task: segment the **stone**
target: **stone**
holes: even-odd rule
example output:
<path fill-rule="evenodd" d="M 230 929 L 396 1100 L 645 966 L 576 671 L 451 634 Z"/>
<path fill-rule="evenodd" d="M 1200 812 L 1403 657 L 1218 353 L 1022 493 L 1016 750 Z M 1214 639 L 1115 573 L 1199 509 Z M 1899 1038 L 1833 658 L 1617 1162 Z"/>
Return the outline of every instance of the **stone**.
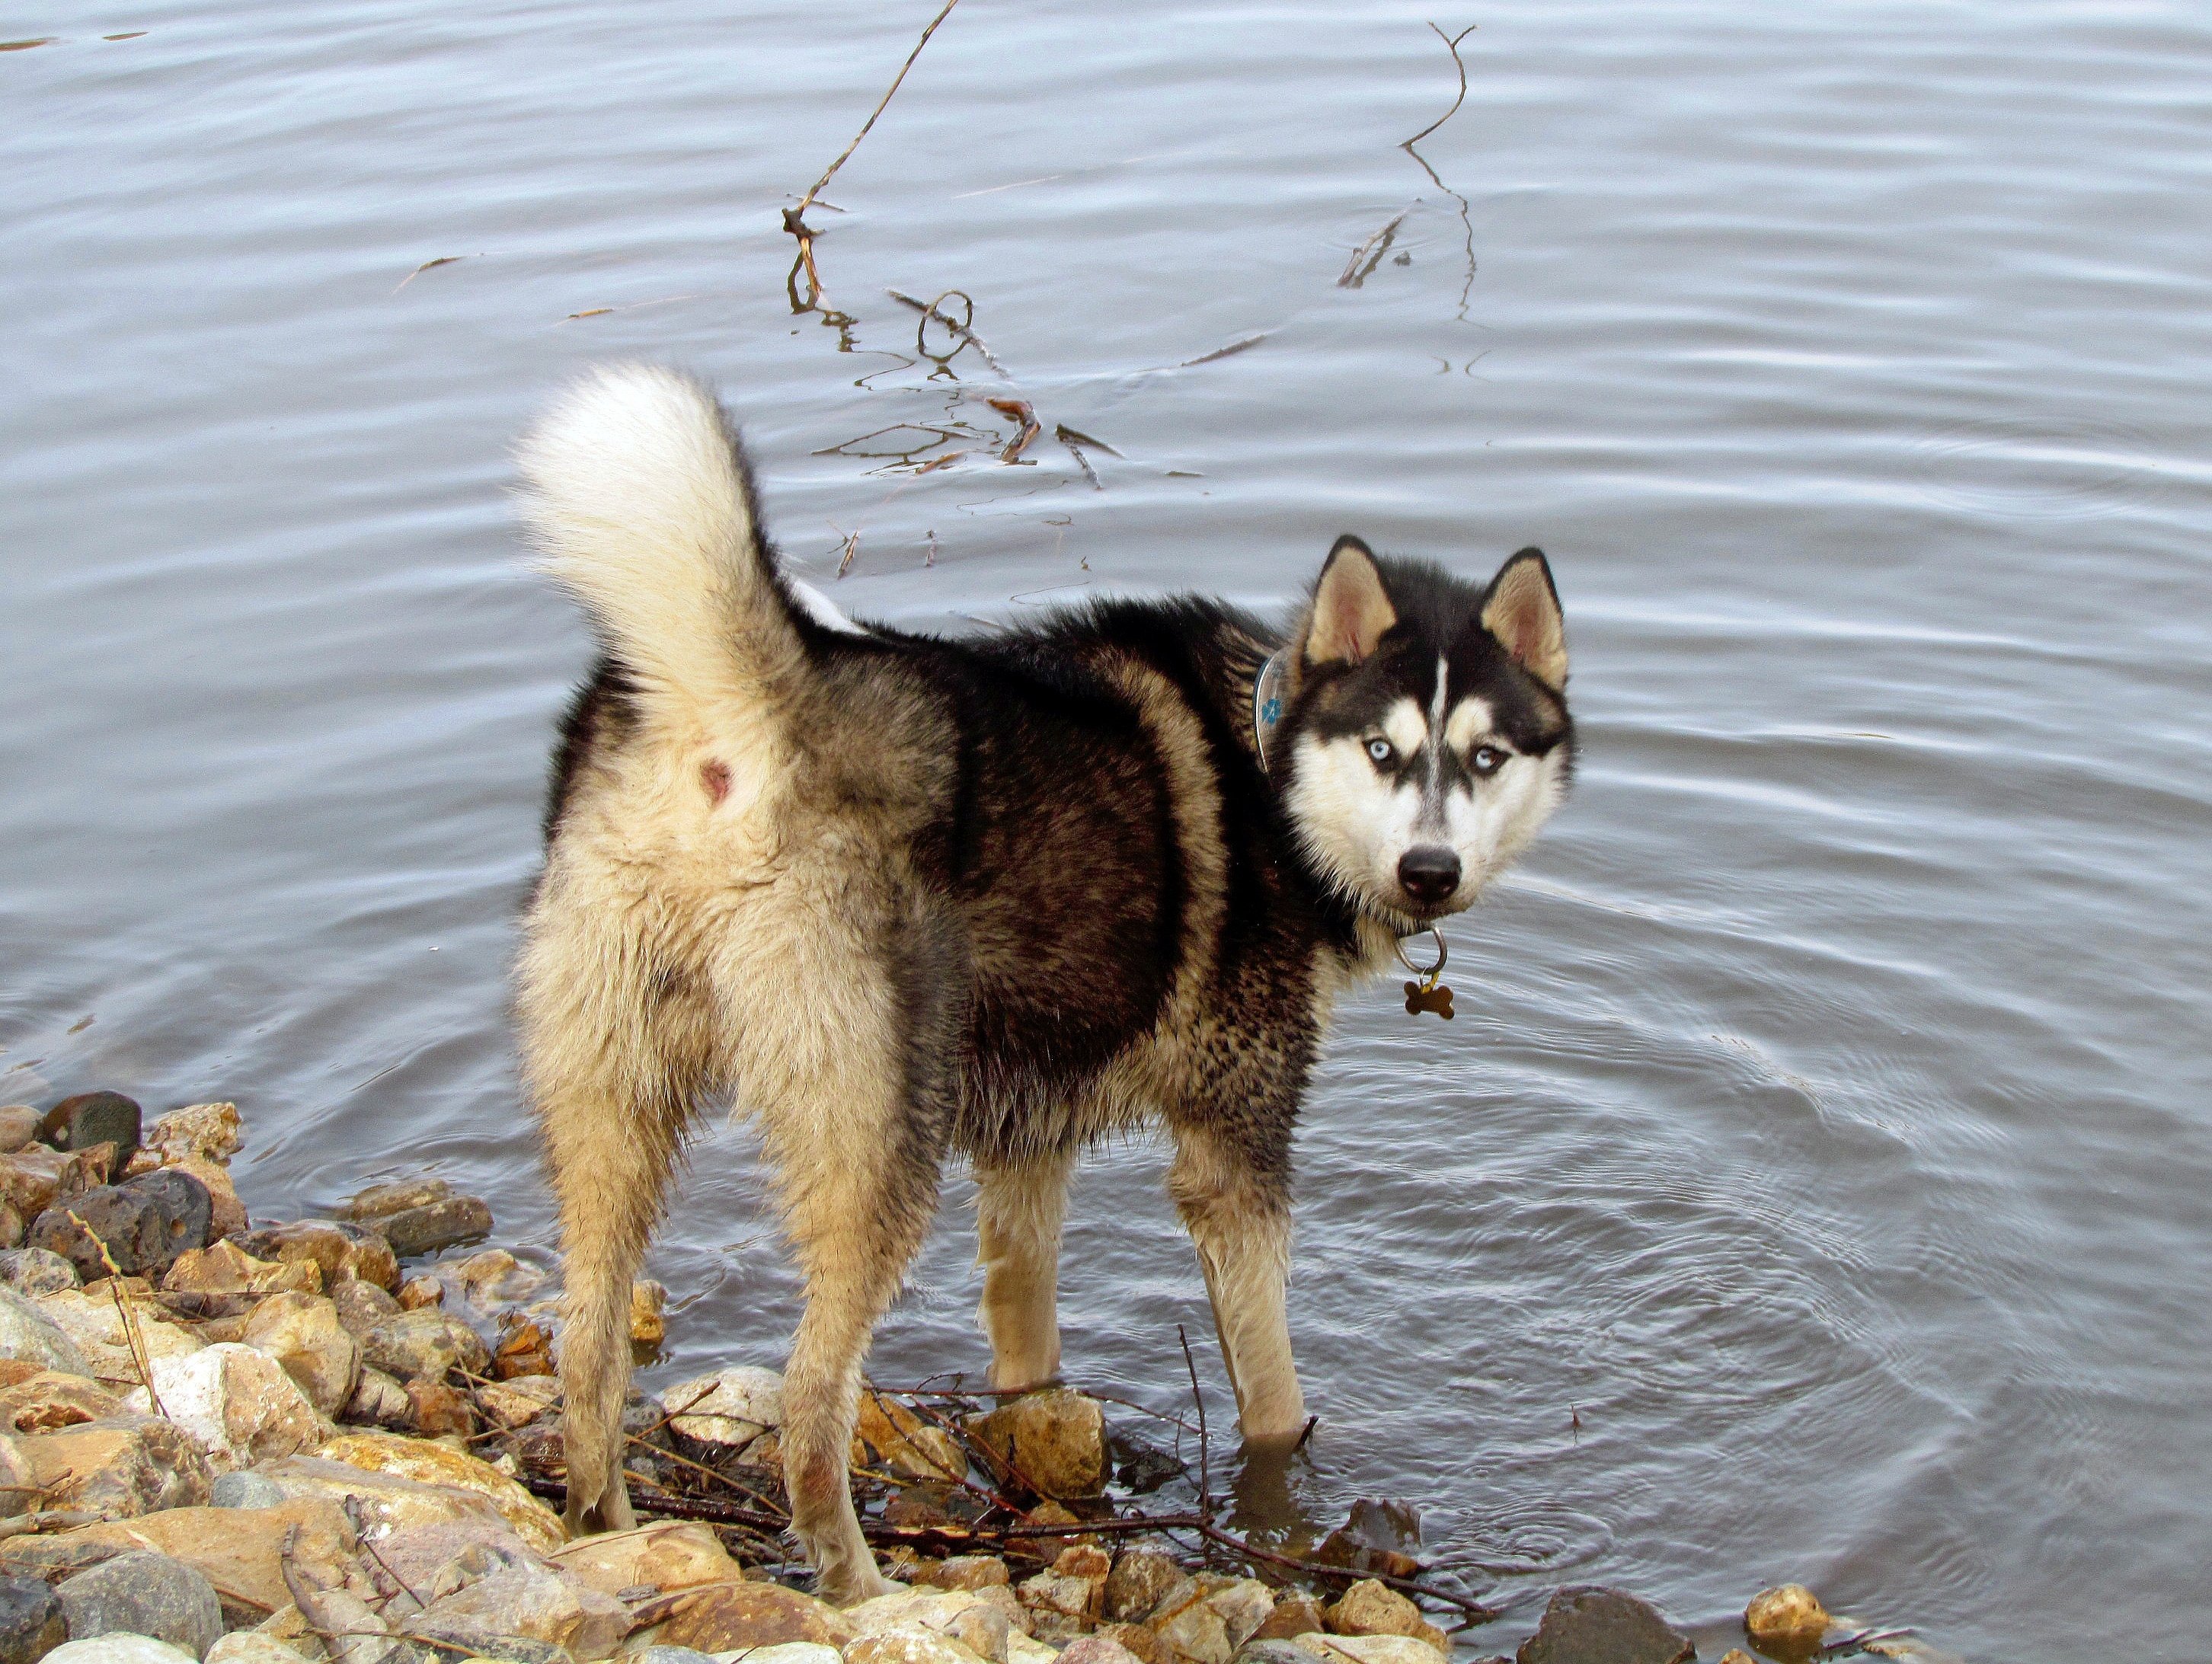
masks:
<path fill-rule="evenodd" d="M 1189 1599 L 1176 1610 L 1157 1615 L 1150 1622 L 1163 1647 L 1173 1659 L 1193 1664 L 1230 1664 L 1234 1652 L 1224 1617 L 1202 1598 Z"/>
<path fill-rule="evenodd" d="M 112 1634 L 70 1642 L 44 1655 L 53 1664 L 190 1664 L 195 1655 L 158 1639 L 128 1634 Z"/>
<path fill-rule="evenodd" d="M 1320 1563 L 1366 1574 L 1411 1578 L 1421 1569 L 1415 1552 L 1420 1546 L 1419 1510 L 1407 1503 L 1364 1497 L 1352 1503 L 1345 1523 L 1325 1538 L 1311 1557 Z"/>
<path fill-rule="evenodd" d="M 1291 1644 L 1286 1639 L 1261 1637 L 1248 1641 L 1236 1654 L 1234 1664 L 1313 1664 L 1313 1655 L 1309 1651 Z"/>
<path fill-rule="evenodd" d="M 1062 1664 L 1142 1664 L 1142 1661 L 1127 1647 L 1112 1637 L 1095 1634 L 1077 1638 L 1061 1649 L 1059 1656 Z"/>
<path fill-rule="evenodd" d="M 159 1552 L 141 1551 L 118 1555 L 66 1580 L 58 1591 L 73 1639 L 117 1632 L 154 1637 L 199 1657 L 224 1634 L 221 1604 L 211 1582 L 198 1570 Z"/>
<path fill-rule="evenodd" d="M 1277 1600 L 1273 1612 L 1253 1637 L 1256 1640 L 1288 1640 L 1297 1636 L 1321 1633 L 1326 1630 L 1325 1609 L 1322 1601 L 1310 1594 L 1287 1591 Z"/>
<path fill-rule="evenodd" d="M 375 1546 L 386 1565 L 395 1577 L 430 1600 L 453 1591 L 475 1577 L 505 1565 L 538 1563 L 540 1558 L 501 1520 L 488 1524 L 453 1521 L 411 1525 L 386 1533 Z"/>
<path fill-rule="evenodd" d="M 1517 1649 L 1517 1664 L 1686 1664 L 1696 1655 L 1689 1638 L 1674 1630 L 1652 1606 L 1637 1597 L 1594 1585 L 1559 1588 L 1551 1598 L 1535 1633 Z"/>
<path fill-rule="evenodd" d="M 49 1540 L 64 1565 L 103 1563 L 118 1554 L 148 1549 L 184 1563 L 204 1576 L 216 1591 L 229 1623 L 259 1621 L 291 1603 L 280 1562 L 285 1540 L 296 1531 L 295 1552 L 303 1564 L 333 1565 L 345 1554 L 350 1527 L 339 1506 L 325 1498 L 281 1501 L 264 1509 L 222 1509 L 209 1506 L 185 1507 L 80 1528 Z"/>
<path fill-rule="evenodd" d="M 1274 1604 L 1273 1594 L 1263 1582 L 1239 1577 L 1206 1594 L 1205 1603 L 1221 1618 L 1227 1639 L 1233 1652 L 1252 1637 L 1272 1614 Z"/>
<path fill-rule="evenodd" d="M 286 1291 L 264 1298 L 246 1322 L 241 1337 L 244 1344 L 274 1358 L 299 1385 L 319 1412 L 333 1416 L 348 1403 L 358 1385 L 365 1347 L 339 1324 L 335 1303 L 329 1297 Z"/>
<path fill-rule="evenodd" d="M 675 1412 L 670 1424 L 679 1435 L 723 1453 L 744 1448 L 769 1429 L 781 1427 L 783 1422 L 783 1376 L 775 1370 L 754 1366 L 734 1366 L 683 1382 L 663 1390 L 659 1397 L 667 1411 Z"/>
<path fill-rule="evenodd" d="M 455 1368 L 479 1376 L 489 1372 L 489 1355 L 481 1339 L 465 1322 L 439 1309 L 402 1311 L 373 1327 L 359 1343 L 367 1363 L 401 1380 L 421 1378 L 441 1380 Z"/>
<path fill-rule="evenodd" d="M 425 1527 L 457 1525 L 503 1537 L 514 1534 L 493 1499 L 479 1491 L 417 1480 L 396 1473 L 373 1471 L 319 1455 L 283 1458 L 258 1470 L 293 1500 L 321 1497 L 337 1503 L 352 1497 L 364 1515 L 365 1527 L 387 1546 L 402 1532 Z M 445 1452 L 447 1447 L 425 1444 L 427 1452 Z"/>
<path fill-rule="evenodd" d="M 341 1326 L 359 1339 L 382 1321 L 395 1315 L 402 1309 L 392 1295 L 374 1284 L 356 1278 L 340 1283 L 331 1293 Z"/>
<path fill-rule="evenodd" d="M 795 1642 L 725 1651 L 710 1656 L 719 1664 L 840 1664 L 841 1654 L 836 1647 L 818 1643 Z M 689 1654 L 691 1649 L 670 1648 L 668 1651 Z"/>
<path fill-rule="evenodd" d="M 494 1424 L 508 1429 L 520 1428 L 540 1418 L 558 1405 L 561 1396 L 557 1379 L 550 1376 L 531 1376 L 507 1382 L 490 1382 L 476 1387 L 477 1405 Z"/>
<path fill-rule="evenodd" d="M 37 1488 L 35 1470 L 14 1436 L 0 1433 L 0 1519 L 10 1519 L 34 1511 L 44 1504 Z M 4 1656 L 0 1656 L 0 1664 L 5 1664 Z"/>
<path fill-rule="evenodd" d="M 416 1310 L 442 1307 L 445 1298 L 445 1285 L 434 1276 L 419 1274 L 404 1279 L 398 1289 L 396 1304 L 400 1310 Z"/>
<path fill-rule="evenodd" d="M 793 1642 L 808 1642 L 841 1648 L 855 1637 L 854 1629 L 836 1608 L 812 1597 L 769 1582 L 732 1582 L 702 1586 L 674 1597 L 673 1606 L 654 1638 L 660 1643 L 713 1653 Z"/>
<path fill-rule="evenodd" d="M 1127 1549 L 1116 1557 L 1104 1588 L 1103 1609 L 1106 1617 L 1115 1621 L 1139 1622 L 1150 1615 L 1170 1588 L 1185 1580 L 1185 1575 L 1166 1552 L 1150 1547 L 1138 1546 Z"/>
<path fill-rule="evenodd" d="M 210 1490 L 210 1506 L 234 1509 L 260 1509 L 280 1506 L 286 1501 L 283 1491 L 264 1475 L 248 1470 L 237 1470 L 216 1477 Z"/>
<path fill-rule="evenodd" d="M 78 1375 L 40 1369 L 0 1392 L 0 1429 L 18 1435 L 33 1435 L 114 1416 L 125 1411 L 124 1400 L 96 1382 Z"/>
<path fill-rule="evenodd" d="M 1717 1664 L 1758 1664 L 1753 1655 L 1739 1648 L 1732 1648 L 1721 1655 Z"/>
<path fill-rule="evenodd" d="M 969 1467 L 960 1441 L 945 1430 L 933 1424 L 908 1407 L 863 1388 L 849 1460 L 856 1469 L 888 1472 L 901 1479 L 923 1481 L 964 1479 Z"/>
<path fill-rule="evenodd" d="M 710 1583 L 741 1581 L 744 1575 L 709 1526 L 694 1522 L 663 1521 L 623 1531 L 589 1537 L 555 1551 L 548 1558 L 556 1569 L 584 1586 L 615 1596 L 626 1588 L 650 1588 L 665 1594 Z"/>
<path fill-rule="evenodd" d="M 206 1653 L 203 1664 L 307 1664 L 306 1654 L 270 1636 L 248 1630 L 234 1631 L 223 1637 Z"/>
<path fill-rule="evenodd" d="M 1008 1466 L 1014 1476 L 1044 1497 L 1060 1498 L 1091 1496 L 1101 1490 L 1109 1470 L 1102 1406 L 1071 1388 L 1053 1388 L 1024 1395 L 971 1422 L 971 1430 Z"/>
<path fill-rule="evenodd" d="M 1011 1574 L 1005 1560 L 995 1555 L 971 1554 L 948 1558 L 932 1570 L 929 1581 L 938 1588 L 977 1592 L 994 1586 L 1005 1587 L 1011 1585 Z"/>
<path fill-rule="evenodd" d="M 336 1418 L 349 1424 L 366 1424 L 394 1430 L 407 1427 L 415 1408 L 405 1385 L 380 1369 L 364 1367 L 355 1392 Z"/>
<path fill-rule="evenodd" d="M 143 1146 L 165 1165 L 196 1159 L 222 1167 L 244 1145 L 242 1121 L 234 1102 L 219 1102 L 189 1106 L 157 1117 L 143 1133 Z"/>
<path fill-rule="evenodd" d="M 12 1288 L 0 1287 L 0 1357 L 36 1363 L 39 1367 L 81 1376 L 91 1374 L 89 1363 L 72 1337 L 64 1330 L 46 1309 Z"/>
<path fill-rule="evenodd" d="M 67 1097 L 45 1114 L 39 1131 L 41 1140 L 63 1151 L 82 1151 L 100 1144 L 115 1145 L 114 1165 L 120 1168 L 139 1147 L 142 1117 L 140 1105 L 127 1096 L 110 1091 L 99 1091 Z"/>
<path fill-rule="evenodd" d="M 119 1274 L 159 1278 L 183 1252 L 207 1245 L 212 1222 L 212 1202 L 208 1188 L 197 1179 L 175 1169 L 164 1169 L 119 1185 L 100 1185 L 58 1200 L 33 1219 L 27 1239 L 30 1246 L 46 1248 L 70 1260 L 82 1278 L 88 1281 L 105 1277 L 110 1260 Z"/>
<path fill-rule="evenodd" d="M 38 1299 L 38 1309 L 65 1332 L 76 1347 L 80 1365 L 70 1372 L 128 1387 L 143 1386 L 137 1355 L 116 1301 L 112 1278 L 92 1288 L 62 1290 Z M 157 1303 L 132 1291 L 124 1295 L 136 1334 L 136 1345 L 149 1365 L 162 1358 L 199 1351 L 207 1344 Z M 126 1289 L 143 1287 L 126 1283 Z"/>
<path fill-rule="evenodd" d="M 1819 1646 L 1830 1621 L 1829 1615 L 1809 1589 L 1800 1584 L 1787 1584 L 1764 1590 L 1751 1600 L 1745 1612 L 1745 1628 L 1754 1645 L 1769 1653 L 1805 1652 Z"/>
<path fill-rule="evenodd" d="M 278 1361 L 246 1345 L 216 1345 L 195 1353 L 159 1360 L 151 1368 L 162 1414 L 200 1440 L 217 1472 L 313 1449 L 322 1442 L 322 1424 L 314 1405 Z M 125 1404 L 138 1413 L 153 1413 L 153 1400 L 143 1388 L 125 1395 Z"/>
<path fill-rule="evenodd" d="M 1054 1664 L 1060 1652 L 1057 1648 L 1017 1631 L 1009 1637 L 1007 1664 Z M 1148 1664 L 1165 1664 L 1164 1661 L 1155 1658 Z"/>
<path fill-rule="evenodd" d="M 545 1273 L 534 1266 L 525 1265 L 507 1249 L 493 1248 L 478 1252 L 447 1266 L 468 1302 L 487 1310 L 526 1298 L 545 1283 Z"/>
<path fill-rule="evenodd" d="M 630 1664 L 715 1664 L 714 1655 L 698 1652 L 692 1649 L 654 1644 L 626 1655 Z M 832 1664 L 840 1656 L 834 1649 L 820 1649 L 823 1655 L 823 1664 Z M 754 1659 L 761 1655 L 758 1651 L 749 1655 Z"/>
<path fill-rule="evenodd" d="M 1092 1633 L 1114 1641 L 1134 1655 L 1144 1664 L 1172 1664 L 1171 1658 L 1161 1643 L 1157 1633 L 1148 1625 L 1138 1623 L 1103 1623 Z M 1298 1664 L 1310 1664 L 1310 1661 L 1300 1660 Z"/>
<path fill-rule="evenodd" d="M 162 1277 L 161 1285 L 166 1292 L 204 1294 L 262 1294 L 286 1291 L 319 1294 L 322 1291 L 320 1268 L 312 1261 L 287 1262 L 257 1259 L 239 1248 L 234 1241 L 224 1240 L 180 1254 Z"/>
<path fill-rule="evenodd" d="M 0 1199 L 27 1223 L 62 1200 L 104 1184 L 109 1175 L 112 1147 L 104 1144 L 68 1155 L 35 1143 L 0 1158 Z"/>
<path fill-rule="evenodd" d="M 18 1448 L 32 1465 L 36 1484 L 52 1495 L 56 1507 L 94 1510 L 113 1519 L 204 1503 L 209 1494 L 213 1475 L 200 1442 L 175 1424 L 162 1418 L 125 1413 L 24 1438 Z"/>
<path fill-rule="evenodd" d="M 23 1104 L 0 1105 L 0 1153 L 11 1153 L 31 1143 L 38 1134 L 43 1117 L 34 1107 Z"/>
<path fill-rule="evenodd" d="M 417 1378 L 406 1382 L 404 1389 L 409 1400 L 408 1430 L 426 1439 L 457 1436 L 465 1439 L 477 1430 L 477 1418 L 471 1400 L 444 1382 Z"/>
<path fill-rule="evenodd" d="M 410 1259 L 480 1240 L 489 1235 L 495 1224 L 489 1206 L 477 1197 L 453 1196 L 428 1205 L 377 1217 L 375 1227 L 400 1259 Z"/>
<path fill-rule="evenodd" d="M 339 1216 L 350 1222 L 371 1225 L 387 1216 L 441 1201 L 453 1194 L 451 1184 L 442 1179 L 427 1178 L 382 1182 L 368 1187 L 337 1210 Z"/>
<path fill-rule="evenodd" d="M 635 1345 L 658 1348 L 665 1340 L 667 1291 L 664 1284 L 650 1279 L 634 1280 L 631 1289 L 629 1325 L 630 1340 Z"/>
<path fill-rule="evenodd" d="M 78 1286 L 81 1280 L 70 1261 L 46 1248 L 24 1248 L 0 1251 L 0 1284 L 33 1299 L 63 1289 Z"/>
<path fill-rule="evenodd" d="M 227 1169 L 213 1162 L 188 1155 L 165 1164 L 163 1170 L 176 1173 L 198 1181 L 209 1194 L 210 1209 L 210 1240 L 219 1239 L 246 1230 L 248 1223 L 246 1211 Z"/>
<path fill-rule="evenodd" d="M 1384 1634 L 1403 1635 L 1423 1640 L 1440 1652 L 1449 1652 L 1449 1639 L 1439 1627 L 1427 1622 L 1412 1600 L 1370 1577 L 1355 1582 L 1326 1612 L 1327 1628 L 1334 1634 L 1355 1636 Z"/>
<path fill-rule="evenodd" d="M 65 1612 L 52 1587 L 41 1576 L 0 1576 L 0 1664 L 33 1664 L 70 1639 Z"/>
<path fill-rule="evenodd" d="M 517 1535 L 539 1552 L 550 1552 L 567 1540 L 558 1517 L 514 1480 L 477 1458 L 445 1446 L 375 1432 L 356 1432 L 334 1438 L 324 1446 L 320 1455 L 330 1461 L 480 1495 L 489 1500 Z"/>
<path fill-rule="evenodd" d="M 915 1630 L 949 1638 L 990 1664 L 1005 1664 L 1008 1641 L 1014 1629 L 1005 1610 L 967 1591 L 923 1589 L 898 1591 L 848 1607 L 844 1616 L 861 1639 Z"/>
<path fill-rule="evenodd" d="M 391 1291 L 399 1284 L 398 1261 L 389 1243 L 380 1234 L 360 1225 L 313 1219 L 247 1231 L 235 1239 L 241 1248 L 258 1258 L 283 1261 L 312 1260 L 319 1266 L 326 1292 L 349 1278 L 357 1278 Z"/>
<path fill-rule="evenodd" d="M 495 1638 L 521 1636 L 566 1649 L 581 1664 L 611 1656 L 629 1629 L 629 1611 L 617 1599 L 566 1578 L 548 1566 L 525 1560 L 494 1570 L 452 1593 L 433 1600 L 426 1610 L 402 1628 L 471 1644 L 495 1655 Z"/>
<path fill-rule="evenodd" d="M 551 1337 L 541 1324 L 523 1314 L 506 1311 L 499 1318 L 502 1335 L 491 1361 L 494 1376 L 503 1380 L 551 1375 L 554 1371 Z"/>

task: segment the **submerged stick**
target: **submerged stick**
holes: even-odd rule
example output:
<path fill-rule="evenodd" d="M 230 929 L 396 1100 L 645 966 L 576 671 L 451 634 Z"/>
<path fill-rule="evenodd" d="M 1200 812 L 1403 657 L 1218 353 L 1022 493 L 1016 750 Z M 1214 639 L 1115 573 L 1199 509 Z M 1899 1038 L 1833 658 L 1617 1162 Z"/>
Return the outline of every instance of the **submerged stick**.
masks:
<path fill-rule="evenodd" d="M 946 0 L 945 4 L 924 30 L 892 82 L 852 141 L 805 195 L 796 210 L 788 211 L 786 224 L 802 216 L 829 182 L 855 151 L 888 105 L 934 32 L 957 3 L 957 0 Z"/>

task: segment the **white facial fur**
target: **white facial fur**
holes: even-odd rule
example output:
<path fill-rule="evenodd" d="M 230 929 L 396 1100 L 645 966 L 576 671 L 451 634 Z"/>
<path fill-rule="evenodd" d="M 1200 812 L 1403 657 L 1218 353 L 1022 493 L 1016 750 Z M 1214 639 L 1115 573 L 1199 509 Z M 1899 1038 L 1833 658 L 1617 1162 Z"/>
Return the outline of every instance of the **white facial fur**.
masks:
<path fill-rule="evenodd" d="M 1485 744 L 1508 753 L 1504 764 L 1487 778 L 1465 774 L 1448 787 L 1439 786 L 1436 754 L 1429 749 L 1432 715 L 1408 697 L 1393 703 L 1375 731 L 1389 740 L 1400 756 L 1395 769 L 1378 769 L 1368 751 L 1368 732 L 1325 740 L 1302 735 L 1294 747 L 1285 804 L 1304 841 L 1322 871 L 1359 902 L 1411 925 L 1413 908 L 1397 882 L 1400 859 L 1413 847 L 1441 844 L 1453 848 L 1461 859 L 1461 884 L 1439 911 L 1455 913 L 1472 905 L 1486 885 L 1528 845 L 1561 799 L 1565 754 L 1560 749 L 1540 758 L 1519 754 L 1493 728 L 1488 701 L 1472 695 L 1455 702 L 1442 721 L 1443 740 L 1464 763 Z"/>

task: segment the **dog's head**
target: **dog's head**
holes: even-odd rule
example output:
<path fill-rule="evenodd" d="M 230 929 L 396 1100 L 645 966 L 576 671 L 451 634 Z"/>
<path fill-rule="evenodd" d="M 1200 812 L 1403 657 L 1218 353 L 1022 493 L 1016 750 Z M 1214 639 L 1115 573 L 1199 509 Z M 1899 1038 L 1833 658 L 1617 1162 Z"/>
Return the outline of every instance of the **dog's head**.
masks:
<path fill-rule="evenodd" d="M 1512 556 L 1486 587 L 1468 584 L 1426 562 L 1379 559 L 1358 537 L 1340 537 L 1317 579 L 1310 604 L 1282 656 L 1282 714 L 1263 743 L 1295 829 L 1322 875 L 1368 914 L 1405 932 L 1472 905 L 1486 884 L 1528 844 L 1564 795 L 1571 768 L 1575 738 L 1564 695 L 1568 661 L 1560 607 L 1545 557 L 1533 548 Z"/>

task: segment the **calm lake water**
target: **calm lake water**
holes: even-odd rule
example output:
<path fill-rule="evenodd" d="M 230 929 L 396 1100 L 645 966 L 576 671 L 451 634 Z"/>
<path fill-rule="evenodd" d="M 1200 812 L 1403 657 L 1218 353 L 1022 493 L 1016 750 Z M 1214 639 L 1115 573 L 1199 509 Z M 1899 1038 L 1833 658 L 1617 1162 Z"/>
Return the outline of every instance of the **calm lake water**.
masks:
<path fill-rule="evenodd" d="M 256 1214 L 285 1215 L 424 1164 L 493 1199 L 506 1240 L 546 1255 L 550 1216 L 514 1086 L 503 992 L 552 720 L 588 652 L 575 616 L 516 567 L 506 447 L 553 386 L 594 359 L 645 355 L 697 366 L 744 416 L 787 554 L 859 615 L 965 631 L 1088 593 L 1196 586 L 1271 605 L 1292 597 L 1340 530 L 1478 575 L 1527 542 L 1551 552 L 1566 603 L 1586 751 L 1578 792 L 1516 878 L 1452 932 L 1460 1019 L 1414 1024 L 1388 986 L 1347 1006 L 1304 1127 L 1293 1321 L 1320 1429 L 1296 1499 L 1316 1520 L 1375 1493 L 1419 1503 L 1430 1542 L 1516 1609 L 1476 1639 L 1507 1649 L 1561 1581 L 1613 1581 L 1707 1622 L 1782 1577 L 1978 1660 L 2201 1659 L 2212 1541 L 2212 13 L 2186 3 L 1194 6 L 966 0 L 817 210 L 822 276 L 850 334 L 790 313 L 779 214 L 851 137 L 930 14 L 923 5 L 21 1 L 0 63 L 6 399 L 0 408 L 0 1099 L 113 1085 L 158 1108 L 229 1096 L 250 1118 L 240 1185 Z M 1103 1154 L 1078 1181 L 1064 1291 L 1070 1373 L 1164 1406 L 1178 1398 L 1177 1322 L 1210 1337 L 1196 1269 L 1143 1145 Z M 707 1139 L 653 1266 L 683 1306 L 658 1382 L 723 1361 L 778 1361 L 796 1306 L 742 1133 Z M 983 1363 L 961 1181 L 874 1365 L 884 1382 Z M 915 298 L 954 288 L 994 358 L 915 359 Z M 1046 432 L 1012 465 L 993 397 L 1031 401 Z M 1433 21 L 1468 36 L 1466 106 L 1409 156 L 1457 84 Z"/>

